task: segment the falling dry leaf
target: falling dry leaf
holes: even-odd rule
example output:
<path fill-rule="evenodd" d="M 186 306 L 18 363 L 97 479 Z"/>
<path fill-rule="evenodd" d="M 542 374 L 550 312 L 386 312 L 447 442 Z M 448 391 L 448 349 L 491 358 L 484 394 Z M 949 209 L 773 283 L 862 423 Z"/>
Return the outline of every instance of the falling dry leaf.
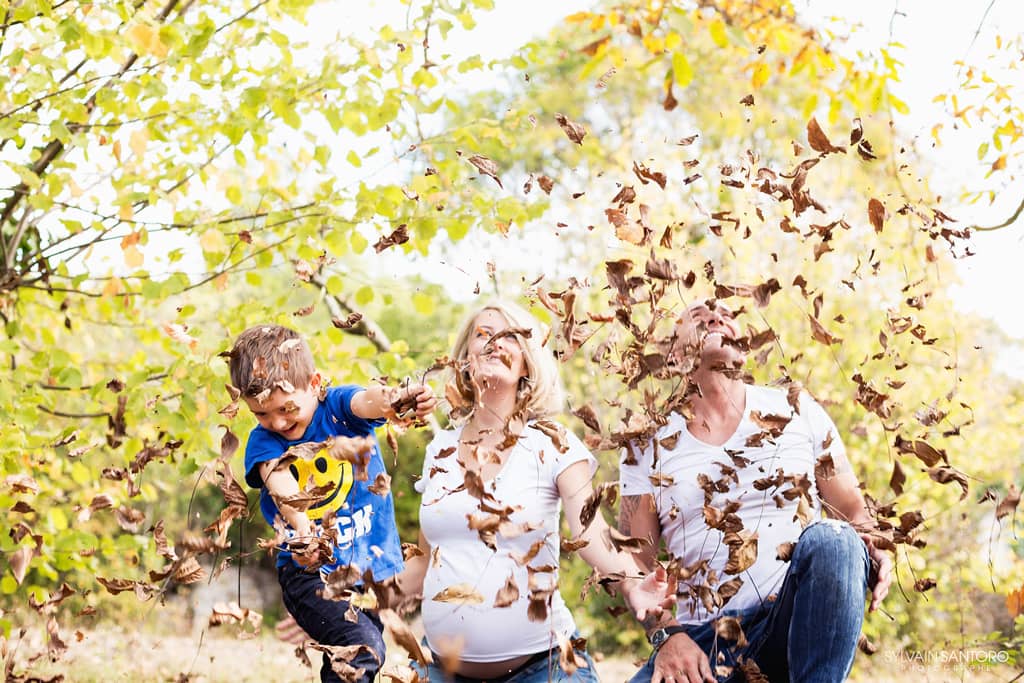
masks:
<path fill-rule="evenodd" d="M 556 113 L 555 119 L 570 140 L 577 144 L 581 144 L 586 135 L 586 131 L 583 126 L 569 119 L 561 113 Z"/>
<path fill-rule="evenodd" d="M 477 168 L 483 174 L 492 178 L 499 186 L 503 188 L 502 182 L 498 176 L 498 168 L 495 162 L 485 156 L 477 155 L 473 155 L 468 157 L 467 161 Z"/>
<path fill-rule="evenodd" d="M 882 232 L 884 223 L 887 213 L 885 207 L 882 202 L 875 198 L 871 198 L 868 203 L 868 214 L 869 220 L 876 233 Z"/>

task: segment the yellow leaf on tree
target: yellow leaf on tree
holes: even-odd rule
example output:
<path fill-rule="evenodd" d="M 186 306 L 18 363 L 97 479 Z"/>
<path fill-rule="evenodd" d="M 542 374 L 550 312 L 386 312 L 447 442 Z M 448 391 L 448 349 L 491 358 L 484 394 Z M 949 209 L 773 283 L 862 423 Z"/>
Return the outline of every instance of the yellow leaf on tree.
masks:
<path fill-rule="evenodd" d="M 102 296 L 107 297 L 112 297 L 120 294 L 123 290 L 122 281 L 118 277 L 114 277 L 108 280 L 102 291 Z"/>
<path fill-rule="evenodd" d="M 673 54 L 672 61 L 673 71 L 675 83 L 680 87 L 685 87 L 692 81 L 694 73 L 691 67 L 683 52 L 678 51 Z"/>
<path fill-rule="evenodd" d="M 144 262 L 144 255 L 133 243 L 123 249 L 123 255 L 125 263 L 128 268 L 135 269 L 141 267 Z"/>
<path fill-rule="evenodd" d="M 200 237 L 200 245 L 204 252 L 218 253 L 226 250 L 227 245 L 223 234 L 215 228 L 208 228 Z"/>
<path fill-rule="evenodd" d="M 228 272 L 223 272 L 214 279 L 213 283 L 215 288 L 219 291 L 225 291 L 227 287 L 228 281 Z"/>
<path fill-rule="evenodd" d="M 125 204 L 127 205 L 122 205 L 119 209 L 118 216 L 123 220 L 129 220 L 133 218 L 134 212 L 133 207 L 129 204 Z"/>
<path fill-rule="evenodd" d="M 991 169 L 993 171 L 999 171 L 1005 169 L 1007 160 L 1005 153 L 996 159 L 993 163 Z"/>
<path fill-rule="evenodd" d="M 113 143 L 112 148 L 112 152 L 116 160 L 120 163 L 122 162 L 121 153 L 121 144 L 119 140 Z"/>
<path fill-rule="evenodd" d="M 667 34 L 664 41 L 664 48 L 668 51 L 674 51 L 682 45 L 682 38 L 679 33 L 673 31 Z"/>
<path fill-rule="evenodd" d="M 770 69 L 768 65 L 760 61 L 754 68 L 751 80 L 752 87 L 759 90 L 768 80 L 770 76 Z"/>
<path fill-rule="evenodd" d="M 135 156 L 140 158 L 144 155 L 149 137 L 148 129 L 143 128 L 133 132 L 130 137 L 129 142 L 130 147 Z"/>
<path fill-rule="evenodd" d="M 163 44 L 158 31 L 152 27 L 142 23 L 138 23 L 131 27 L 126 34 L 129 42 L 136 53 L 153 55 L 159 58 L 165 58 L 168 52 L 167 46 Z"/>
<path fill-rule="evenodd" d="M 718 47 L 723 48 L 728 47 L 728 36 L 727 38 L 725 23 L 720 19 L 716 19 L 710 23 L 709 29 L 712 39 Z"/>

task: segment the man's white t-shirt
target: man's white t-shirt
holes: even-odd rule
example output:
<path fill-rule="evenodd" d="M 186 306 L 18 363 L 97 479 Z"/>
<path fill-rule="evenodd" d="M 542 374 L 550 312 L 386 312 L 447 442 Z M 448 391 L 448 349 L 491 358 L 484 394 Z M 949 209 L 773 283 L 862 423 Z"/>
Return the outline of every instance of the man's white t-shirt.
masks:
<path fill-rule="evenodd" d="M 481 519 L 490 513 L 464 487 L 465 473 L 457 449 L 462 428 L 438 433 L 426 449 L 422 479 L 415 486 L 421 494 L 420 528 L 432 550 L 424 582 L 422 616 L 428 644 L 436 653 L 446 650 L 446 644 L 461 642 L 461 660 L 479 662 L 500 661 L 557 647 L 557 636 L 571 636 L 576 626 L 558 590 L 560 498 L 556 482 L 559 475 L 574 462 L 587 461 L 593 471 L 597 467 L 592 455 L 574 434 L 566 430 L 565 440 L 568 450 L 561 454 L 549 437 L 528 423 L 495 479 L 484 482 L 485 506 L 494 509 L 511 508 L 506 525 L 493 534 L 494 551 L 482 541 L 478 532 L 469 528 L 469 514 Z M 544 621 L 531 621 L 527 615 L 532 583 L 533 588 L 554 588 Z M 495 599 L 510 577 L 518 589 L 519 596 L 508 607 L 494 607 Z M 467 587 L 484 599 L 478 604 L 445 599 Z M 525 559 L 539 540 L 539 549 L 531 559 Z"/>
<path fill-rule="evenodd" d="M 745 412 L 735 432 L 723 445 L 709 445 L 690 435 L 684 418 L 674 412 L 656 435 L 657 450 L 651 442 L 633 465 L 624 462 L 619 466 L 622 496 L 653 495 L 664 541 L 671 556 L 679 560 L 683 568 L 697 568 L 701 560 L 708 560 L 687 582 L 680 581 L 677 617 L 682 624 L 702 623 L 719 615 L 723 610 L 734 611 L 760 605 L 780 589 L 789 562 L 777 559 L 779 545 L 797 541 L 806 519 L 821 517 L 821 506 L 815 480 L 815 463 L 824 456 L 830 455 L 836 473 L 850 469 L 837 429 L 820 405 L 804 392 L 799 396 L 799 414 L 788 402 L 786 392 L 772 388 L 747 385 Z M 743 529 L 729 538 L 736 544 L 756 533 L 756 560 L 750 566 L 735 573 L 727 573 L 730 550 L 723 530 L 708 527 L 708 520 L 731 531 L 739 524 L 723 525 L 717 521 L 732 508 Z M 736 593 L 722 605 L 705 605 L 709 593 L 718 592 L 723 583 L 738 578 L 742 583 Z M 746 563 L 738 560 L 731 569 L 741 568 Z"/>

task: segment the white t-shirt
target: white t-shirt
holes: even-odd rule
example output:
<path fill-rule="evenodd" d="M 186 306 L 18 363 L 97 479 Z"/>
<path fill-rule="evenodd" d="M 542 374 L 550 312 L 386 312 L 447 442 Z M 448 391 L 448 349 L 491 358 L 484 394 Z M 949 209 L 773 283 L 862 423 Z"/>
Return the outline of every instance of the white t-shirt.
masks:
<path fill-rule="evenodd" d="M 426 448 L 422 479 L 415 486 L 421 494 L 420 528 L 432 549 L 423 586 L 422 618 L 428 643 L 433 651 L 443 651 L 446 642 L 462 639 L 461 658 L 466 661 L 483 662 L 499 661 L 550 649 L 558 644 L 557 635 L 570 636 L 576 628 L 558 590 L 560 500 L 556 479 L 569 465 L 587 460 L 594 471 L 597 467 L 592 455 L 574 434 L 566 430 L 567 452 L 560 453 L 550 438 L 528 424 L 495 479 L 484 482 L 485 503 L 491 509 L 513 508 L 505 517 L 509 525 L 493 533 L 494 551 L 482 541 L 478 531 L 469 528 L 469 514 L 483 520 L 488 514 L 463 486 L 466 475 L 457 450 L 461 429 L 439 432 Z M 544 622 L 528 619 L 531 579 L 527 567 L 549 569 L 533 573 L 533 587 L 554 589 Z M 433 599 L 447 589 L 467 586 L 484 599 L 480 604 L 462 604 Z M 494 607 L 495 599 L 511 575 L 520 595 L 507 607 Z M 520 564 L 536 541 L 544 541 L 532 559 Z"/>
<path fill-rule="evenodd" d="M 805 393 L 799 396 L 799 415 L 790 406 L 783 390 L 747 385 L 745 412 L 734 434 L 722 446 L 709 445 L 690 435 L 684 418 L 674 412 L 655 438 L 659 443 L 657 463 L 652 443 L 637 457 L 638 465 L 620 464 L 621 492 L 623 496 L 653 494 L 663 536 L 670 555 L 680 561 L 682 567 L 693 567 L 706 558 L 708 566 L 697 571 L 687 582 L 680 581 L 677 617 L 682 624 L 703 623 L 722 612 L 757 606 L 780 589 L 789 562 L 776 559 L 779 545 L 797 540 L 803 527 L 798 511 L 803 500 L 803 517 L 820 518 L 821 506 L 815 480 L 815 464 L 820 456 L 831 455 L 836 473 L 851 469 L 836 427 L 820 405 Z M 743 526 L 738 536 L 730 536 L 734 544 L 756 531 L 756 560 L 746 569 L 739 560 L 730 569 L 738 572 L 726 573 L 730 552 L 723 531 L 708 526 L 704 505 L 710 505 L 709 518 L 718 519 L 731 508 Z M 742 582 L 737 593 L 723 605 L 707 608 L 702 597 L 719 591 L 722 583 L 739 578 Z M 761 434 L 772 427 L 782 431 L 777 436 Z M 761 426 L 754 421 L 751 414 L 760 413 Z M 784 418 L 773 422 L 766 415 Z"/>

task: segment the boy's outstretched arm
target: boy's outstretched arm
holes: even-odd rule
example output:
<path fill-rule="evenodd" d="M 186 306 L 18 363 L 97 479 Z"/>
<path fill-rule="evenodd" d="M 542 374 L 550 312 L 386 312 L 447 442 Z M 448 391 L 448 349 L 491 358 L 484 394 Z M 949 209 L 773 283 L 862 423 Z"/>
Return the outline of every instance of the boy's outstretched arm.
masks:
<path fill-rule="evenodd" d="M 376 419 L 383 418 L 394 420 L 407 415 L 399 415 L 395 407 L 408 403 L 418 420 L 430 414 L 437 407 L 437 400 L 432 390 L 428 385 L 420 383 L 411 383 L 400 387 L 392 387 L 375 384 L 355 394 L 351 399 L 350 408 L 356 416 L 365 419 Z"/>

